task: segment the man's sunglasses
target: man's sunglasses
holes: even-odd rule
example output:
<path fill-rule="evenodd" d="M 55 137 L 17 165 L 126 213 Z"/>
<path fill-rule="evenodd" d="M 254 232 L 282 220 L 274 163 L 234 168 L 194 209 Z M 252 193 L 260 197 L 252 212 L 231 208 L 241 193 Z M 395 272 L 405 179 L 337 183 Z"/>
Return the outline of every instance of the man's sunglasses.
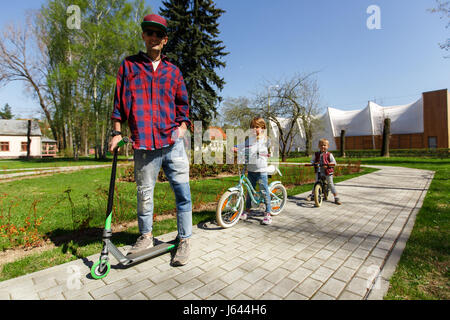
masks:
<path fill-rule="evenodd" d="M 166 33 L 162 31 L 157 30 L 153 30 L 147 29 L 148 30 L 144 30 L 144 33 L 148 36 L 150 37 L 151 36 L 155 33 L 158 38 L 162 38 L 166 36 Z"/>

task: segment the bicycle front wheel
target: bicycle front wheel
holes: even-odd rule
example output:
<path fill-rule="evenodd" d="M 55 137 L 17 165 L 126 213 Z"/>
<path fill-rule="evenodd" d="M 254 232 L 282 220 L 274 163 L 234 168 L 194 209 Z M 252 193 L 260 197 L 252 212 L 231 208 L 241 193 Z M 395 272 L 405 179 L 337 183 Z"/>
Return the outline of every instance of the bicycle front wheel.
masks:
<path fill-rule="evenodd" d="M 270 188 L 271 198 L 271 215 L 275 216 L 279 214 L 283 210 L 285 205 L 287 201 L 287 192 L 285 188 L 281 183 L 277 183 Z"/>
<path fill-rule="evenodd" d="M 322 185 L 320 183 L 316 183 L 314 187 L 314 199 L 315 205 L 316 207 L 320 207 L 322 203 Z"/>
<path fill-rule="evenodd" d="M 221 197 L 218 203 L 216 210 L 216 220 L 219 225 L 224 228 L 229 228 L 233 226 L 238 222 L 241 215 L 243 211 L 244 205 L 244 200 L 239 191 L 235 190 L 236 191 L 226 191 Z"/>

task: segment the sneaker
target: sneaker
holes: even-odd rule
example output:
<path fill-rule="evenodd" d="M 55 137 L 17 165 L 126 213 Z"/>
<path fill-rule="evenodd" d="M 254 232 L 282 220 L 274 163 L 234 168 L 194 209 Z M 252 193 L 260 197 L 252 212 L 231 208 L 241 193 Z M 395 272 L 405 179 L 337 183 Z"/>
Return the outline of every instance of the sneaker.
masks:
<path fill-rule="evenodd" d="M 130 255 L 149 248 L 153 247 L 154 243 L 153 244 L 154 240 L 153 237 L 151 233 L 143 235 L 142 235 L 138 238 L 136 242 L 128 252 L 127 255 Z"/>
<path fill-rule="evenodd" d="M 240 219 L 241 220 L 247 220 L 248 216 L 248 212 L 246 211 L 245 211 L 241 214 Z"/>
<path fill-rule="evenodd" d="M 338 205 L 341 205 L 342 204 L 338 198 L 335 198 L 335 199 L 334 203 Z"/>
<path fill-rule="evenodd" d="M 306 200 L 309 201 L 314 201 L 314 195 L 313 194 L 309 194 L 311 195 L 307 196 Z"/>
<path fill-rule="evenodd" d="M 269 212 L 267 215 L 267 212 L 264 216 L 264 218 L 262 222 L 262 224 L 266 225 L 270 225 L 272 222 L 272 218 Z"/>
<path fill-rule="evenodd" d="M 186 264 L 187 264 L 189 257 L 191 249 L 190 239 L 188 238 L 186 239 L 180 239 L 178 245 L 176 252 L 172 259 L 171 265 L 174 266 L 182 266 Z"/>

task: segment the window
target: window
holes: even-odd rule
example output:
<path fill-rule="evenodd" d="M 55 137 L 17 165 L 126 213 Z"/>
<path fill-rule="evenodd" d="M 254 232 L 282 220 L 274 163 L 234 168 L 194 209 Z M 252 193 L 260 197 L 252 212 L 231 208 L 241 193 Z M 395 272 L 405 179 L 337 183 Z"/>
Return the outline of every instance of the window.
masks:
<path fill-rule="evenodd" d="M 9 148 L 9 142 L 0 142 L 0 151 L 10 151 Z"/>
<path fill-rule="evenodd" d="M 432 149 L 436 149 L 437 147 L 437 137 L 435 136 L 429 136 L 428 139 L 428 148 Z"/>
<path fill-rule="evenodd" d="M 27 142 L 21 142 L 21 151 L 27 151 Z"/>

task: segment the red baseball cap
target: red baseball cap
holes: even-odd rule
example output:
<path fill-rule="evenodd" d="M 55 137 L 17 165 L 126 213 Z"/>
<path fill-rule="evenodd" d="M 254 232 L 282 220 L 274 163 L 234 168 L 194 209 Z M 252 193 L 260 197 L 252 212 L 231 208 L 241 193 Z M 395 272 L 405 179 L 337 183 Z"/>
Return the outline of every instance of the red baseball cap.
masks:
<path fill-rule="evenodd" d="M 143 29 L 144 31 L 145 27 L 150 26 L 156 27 L 164 31 L 165 32 L 167 32 L 167 24 L 166 20 L 162 17 L 156 14 L 151 14 L 145 16 L 141 24 L 142 31 Z"/>

